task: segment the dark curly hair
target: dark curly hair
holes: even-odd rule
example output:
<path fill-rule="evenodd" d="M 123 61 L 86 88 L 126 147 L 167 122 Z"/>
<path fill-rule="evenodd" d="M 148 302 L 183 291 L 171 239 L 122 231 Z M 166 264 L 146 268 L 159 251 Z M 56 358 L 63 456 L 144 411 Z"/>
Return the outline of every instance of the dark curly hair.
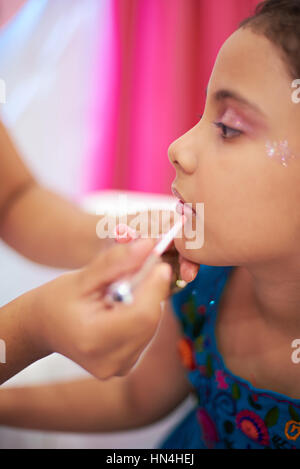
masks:
<path fill-rule="evenodd" d="M 250 28 L 254 33 L 262 34 L 278 47 L 281 52 L 282 57 L 288 68 L 289 73 L 293 79 L 300 78 L 300 0 L 268 0 L 261 3 L 256 7 L 255 14 L 243 21 L 240 25 L 241 28 Z"/>

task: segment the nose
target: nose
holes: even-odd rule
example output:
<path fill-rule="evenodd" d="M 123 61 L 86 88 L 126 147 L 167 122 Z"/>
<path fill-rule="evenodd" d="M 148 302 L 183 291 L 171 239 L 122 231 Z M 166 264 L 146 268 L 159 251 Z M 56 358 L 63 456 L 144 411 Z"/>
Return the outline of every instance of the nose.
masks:
<path fill-rule="evenodd" d="M 186 174 L 192 174 L 196 171 L 197 167 L 197 158 L 195 152 L 195 148 L 193 148 L 193 142 L 191 137 L 188 137 L 188 134 L 186 134 L 181 137 L 173 142 L 168 149 L 168 156 L 171 164 L 175 167 L 176 171 L 181 171 Z"/>

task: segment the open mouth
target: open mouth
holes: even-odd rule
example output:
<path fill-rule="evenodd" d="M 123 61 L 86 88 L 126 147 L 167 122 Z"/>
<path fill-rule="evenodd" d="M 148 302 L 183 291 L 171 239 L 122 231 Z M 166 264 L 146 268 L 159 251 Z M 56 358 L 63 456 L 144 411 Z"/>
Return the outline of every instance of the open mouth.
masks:
<path fill-rule="evenodd" d="M 178 202 L 176 206 L 176 212 L 182 215 L 191 216 L 195 216 L 196 214 L 195 210 L 192 207 L 192 203 L 189 203 L 184 200 L 180 193 L 176 190 L 174 186 L 172 186 L 172 192 L 174 196 L 178 199 Z"/>
<path fill-rule="evenodd" d="M 182 215 L 189 216 L 195 216 L 195 213 L 193 209 L 188 205 L 181 200 L 179 200 L 176 206 L 176 212 Z"/>

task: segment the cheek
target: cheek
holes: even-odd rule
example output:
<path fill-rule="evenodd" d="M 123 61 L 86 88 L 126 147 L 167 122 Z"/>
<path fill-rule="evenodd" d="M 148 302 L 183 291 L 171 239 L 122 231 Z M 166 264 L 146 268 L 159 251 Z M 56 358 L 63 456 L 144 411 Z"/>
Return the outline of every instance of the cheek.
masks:
<path fill-rule="evenodd" d="M 217 265 L 237 265 L 249 262 L 264 261 L 285 253 L 291 249 L 291 239 L 295 245 L 300 244 L 300 218 L 299 213 L 300 187 L 298 173 L 300 176 L 300 162 L 290 160 L 289 166 L 285 167 L 267 155 L 264 141 L 245 149 L 238 149 L 227 146 L 228 150 L 213 155 L 207 152 L 200 161 L 200 172 L 197 176 L 197 182 L 193 199 L 204 204 L 204 244 L 202 248 L 193 250 L 186 249 L 186 239 L 177 239 L 175 245 L 178 250 L 186 259 L 198 263 Z"/>
<path fill-rule="evenodd" d="M 230 259 L 229 263 L 235 260 L 237 263 L 242 260 L 261 256 L 271 248 L 280 250 L 283 244 L 287 242 L 290 233 L 289 228 L 289 218 L 286 204 L 287 202 L 278 189 L 278 184 L 272 183 L 272 171 L 247 171 L 243 172 L 234 170 L 224 178 L 216 178 L 212 180 L 210 185 L 205 186 L 206 191 L 204 208 L 205 246 L 211 254 L 216 254 L 219 259 L 225 258 Z M 282 227 L 280 220 L 284 221 Z M 276 239 L 273 239 L 276 232 Z"/>
<path fill-rule="evenodd" d="M 206 204 L 205 216 L 206 240 L 211 241 L 210 246 L 216 248 L 221 255 L 223 250 L 229 258 L 237 262 L 266 260 L 283 254 L 295 246 L 300 240 L 300 235 L 296 233 L 299 226 L 298 204 L 296 202 L 300 191 L 285 171 L 289 168 L 280 167 L 276 162 L 267 160 L 265 164 L 256 169 L 250 168 L 246 171 L 241 172 L 233 178 L 229 177 L 219 186 L 219 190 L 210 196 L 210 203 Z"/>

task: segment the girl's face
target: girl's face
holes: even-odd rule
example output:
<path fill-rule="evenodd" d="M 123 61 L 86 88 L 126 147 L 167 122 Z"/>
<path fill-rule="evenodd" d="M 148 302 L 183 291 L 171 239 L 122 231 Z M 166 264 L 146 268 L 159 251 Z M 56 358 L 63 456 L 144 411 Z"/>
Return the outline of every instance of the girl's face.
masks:
<path fill-rule="evenodd" d="M 200 249 L 186 249 L 184 237 L 175 241 L 176 248 L 186 258 L 199 264 L 216 265 L 246 265 L 277 262 L 300 254 L 300 104 L 295 104 L 292 99 L 292 81 L 278 49 L 264 36 L 254 34 L 248 28 L 236 32 L 226 41 L 219 53 L 208 85 L 205 112 L 197 125 L 169 146 L 169 157 L 176 170 L 176 178 L 173 185 L 187 203 L 192 203 L 195 209 L 197 203 L 204 203 L 204 246 Z M 281 160 L 282 152 L 286 159 L 285 166 Z M 194 218 L 193 227 L 197 226 Z"/>

